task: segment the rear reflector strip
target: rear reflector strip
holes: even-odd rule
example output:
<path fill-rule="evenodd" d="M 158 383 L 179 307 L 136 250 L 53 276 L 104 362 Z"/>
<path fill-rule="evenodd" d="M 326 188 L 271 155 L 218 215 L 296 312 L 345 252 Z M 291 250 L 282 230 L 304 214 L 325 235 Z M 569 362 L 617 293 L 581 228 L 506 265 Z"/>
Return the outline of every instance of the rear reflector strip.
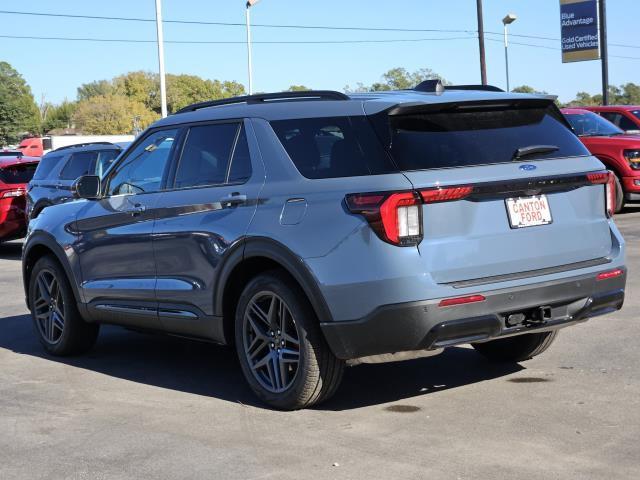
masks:
<path fill-rule="evenodd" d="M 606 184 L 609 178 L 609 176 L 608 172 L 597 172 L 595 173 L 588 173 L 587 175 L 587 179 L 593 184 Z"/>
<path fill-rule="evenodd" d="M 439 302 L 439 307 L 445 307 L 454 306 L 472 303 L 483 302 L 487 299 L 482 295 L 473 295 L 469 296 L 459 297 L 454 298 L 444 299 Z"/>
<path fill-rule="evenodd" d="M 616 278 L 622 275 L 623 275 L 624 271 L 621 269 L 616 269 L 598 274 L 596 278 L 598 281 L 605 280 L 613 278 Z"/>
<path fill-rule="evenodd" d="M 457 186 L 455 187 L 449 187 L 421 190 L 420 193 L 424 202 L 427 203 L 432 203 L 449 201 L 460 200 L 470 195 L 473 191 L 473 186 Z"/>

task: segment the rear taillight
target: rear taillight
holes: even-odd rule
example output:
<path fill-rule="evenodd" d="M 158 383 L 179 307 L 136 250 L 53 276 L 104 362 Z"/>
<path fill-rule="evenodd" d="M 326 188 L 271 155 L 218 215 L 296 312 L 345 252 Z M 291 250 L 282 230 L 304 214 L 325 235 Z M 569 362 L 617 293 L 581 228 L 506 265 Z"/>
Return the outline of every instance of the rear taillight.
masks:
<path fill-rule="evenodd" d="M 473 187 L 469 186 L 458 186 L 454 187 L 434 188 L 419 191 L 425 203 L 431 203 L 460 200 L 470 195 L 473 191 Z"/>
<path fill-rule="evenodd" d="M 472 303 L 484 302 L 487 299 L 482 295 L 477 294 L 475 295 L 471 295 L 467 296 L 444 299 L 439 302 L 438 307 L 447 307 L 467 304 Z"/>
<path fill-rule="evenodd" d="M 615 212 L 616 199 L 615 176 L 614 172 L 597 172 L 593 173 L 588 173 L 587 178 L 591 184 L 597 185 L 600 184 L 605 185 L 605 212 L 608 217 L 612 217 Z"/>
<path fill-rule="evenodd" d="M 25 190 L 21 189 L 16 189 L 18 190 L 10 190 L 2 192 L 0 196 L 0 198 L 7 198 L 20 197 L 25 195 Z"/>
<path fill-rule="evenodd" d="M 617 268 L 619 269 L 616 269 L 598 274 L 596 278 L 598 281 L 605 280 L 613 278 L 616 278 L 623 275 L 624 273 L 623 269 Z"/>
<path fill-rule="evenodd" d="M 422 240 L 422 217 L 421 200 L 414 191 L 403 192 L 352 194 L 346 196 L 346 202 L 349 209 L 352 213 L 360 214 L 364 216 L 378 236 L 383 240 L 389 243 L 400 246 L 415 246 Z"/>

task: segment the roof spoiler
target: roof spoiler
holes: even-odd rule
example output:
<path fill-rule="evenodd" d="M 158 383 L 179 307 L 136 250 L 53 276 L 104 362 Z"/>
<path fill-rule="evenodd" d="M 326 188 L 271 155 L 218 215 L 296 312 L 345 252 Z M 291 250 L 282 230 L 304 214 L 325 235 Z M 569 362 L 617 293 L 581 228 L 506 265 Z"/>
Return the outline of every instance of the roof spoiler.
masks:
<path fill-rule="evenodd" d="M 387 115 L 391 116 L 416 114 L 428 112 L 451 111 L 463 112 L 466 111 L 493 109 L 502 109 L 510 107 L 524 106 L 533 107 L 547 107 L 554 102 L 555 98 L 550 98 L 553 96 L 536 96 L 534 97 L 494 99 L 467 101 L 457 101 L 437 103 L 415 102 L 407 102 L 398 104 L 387 110 Z"/>
<path fill-rule="evenodd" d="M 418 84 L 413 90 L 423 92 L 440 94 L 447 90 L 488 91 L 495 92 L 503 92 L 505 91 L 495 86 L 489 85 L 449 85 L 445 86 L 440 79 L 429 79 Z"/>

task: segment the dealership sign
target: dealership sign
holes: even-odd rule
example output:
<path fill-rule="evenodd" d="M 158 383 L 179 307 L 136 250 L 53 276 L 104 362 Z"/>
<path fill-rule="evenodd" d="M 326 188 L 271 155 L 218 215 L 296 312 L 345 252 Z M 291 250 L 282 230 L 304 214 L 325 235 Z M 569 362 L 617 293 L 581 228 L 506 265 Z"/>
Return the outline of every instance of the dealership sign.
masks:
<path fill-rule="evenodd" d="M 598 0 L 560 0 L 561 26 L 562 59 L 563 63 L 590 60 L 596 60 L 600 58 L 598 9 Z"/>

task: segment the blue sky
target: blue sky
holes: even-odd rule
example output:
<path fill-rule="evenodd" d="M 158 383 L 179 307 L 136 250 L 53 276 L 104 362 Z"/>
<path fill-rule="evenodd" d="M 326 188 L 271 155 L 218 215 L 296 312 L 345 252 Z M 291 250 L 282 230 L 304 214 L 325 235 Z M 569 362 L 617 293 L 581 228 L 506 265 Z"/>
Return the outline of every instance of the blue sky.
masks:
<path fill-rule="evenodd" d="M 252 29 L 254 41 L 370 40 L 466 37 L 462 39 L 398 43 L 334 44 L 254 44 L 254 89 L 261 91 L 278 91 L 296 83 L 319 89 L 341 89 L 346 85 L 378 81 L 382 73 L 394 67 L 404 67 L 410 70 L 429 67 L 455 83 L 479 83 L 478 45 L 472 34 L 302 30 L 259 28 Z M 89 81 L 111 77 L 132 70 L 157 70 L 157 51 L 154 43 L 94 43 L 0 38 L 0 59 L 10 62 L 27 80 L 38 100 L 42 94 L 51 102 L 75 98 L 77 86 Z M 256 23 L 464 30 L 476 30 L 475 0 L 397 0 L 393 1 L 335 0 L 312 1 L 288 0 L 262 0 L 252 10 L 252 21 Z M 560 96 L 563 101 L 572 99 L 578 90 L 596 93 L 600 91 L 600 61 L 561 64 L 560 42 L 519 38 L 513 40 L 552 48 L 535 48 L 512 44 L 510 48 L 511 86 L 527 84 Z M 134 39 L 155 40 L 155 25 L 150 23 L 35 17 L 0 14 L 1 34 Z M 206 78 L 247 82 L 245 44 L 203 45 L 167 44 L 165 54 L 167 72 L 195 74 Z M 639 59 L 610 58 L 610 83 L 640 82 L 640 40 L 637 35 L 640 16 L 640 0 L 608 0 L 609 43 L 635 45 L 639 48 L 610 47 L 610 54 Z M 501 18 L 508 12 L 515 12 L 519 18 L 511 27 L 511 33 L 556 38 L 560 35 L 559 0 L 484 0 L 485 31 L 502 32 Z M 154 0 L 64 0 L 2 0 L 0 10 L 149 18 L 155 18 Z M 163 15 L 166 20 L 199 20 L 244 23 L 244 0 L 163 0 Z M 165 24 L 165 40 L 245 41 L 244 27 Z M 504 87 L 504 52 L 500 35 L 487 35 L 487 48 L 489 83 Z"/>

